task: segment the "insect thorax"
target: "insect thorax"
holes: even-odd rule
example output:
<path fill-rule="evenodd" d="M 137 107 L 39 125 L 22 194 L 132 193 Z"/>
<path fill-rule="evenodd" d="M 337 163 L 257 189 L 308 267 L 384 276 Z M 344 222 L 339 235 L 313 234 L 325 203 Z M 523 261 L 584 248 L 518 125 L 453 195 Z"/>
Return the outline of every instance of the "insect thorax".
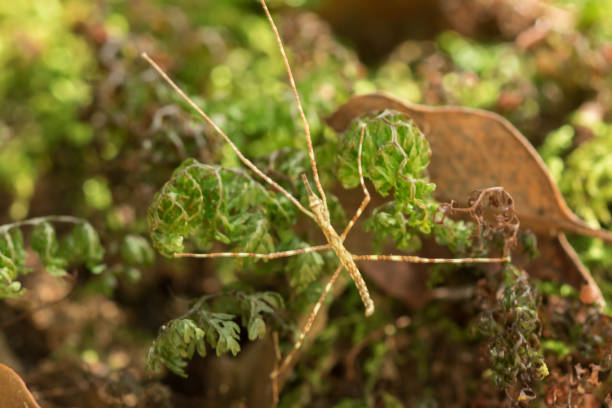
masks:
<path fill-rule="evenodd" d="M 320 199 L 316 197 L 312 198 L 312 196 L 309 203 L 310 210 L 313 212 L 314 218 L 318 225 L 323 229 L 330 228 L 331 226 L 329 214 L 328 210 L 325 207 Z"/>

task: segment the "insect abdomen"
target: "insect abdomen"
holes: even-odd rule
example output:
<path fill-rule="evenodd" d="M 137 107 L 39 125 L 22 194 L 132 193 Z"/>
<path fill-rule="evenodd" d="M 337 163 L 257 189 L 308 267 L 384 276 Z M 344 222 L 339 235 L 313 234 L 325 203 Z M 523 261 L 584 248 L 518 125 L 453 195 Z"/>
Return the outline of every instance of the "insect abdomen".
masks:
<path fill-rule="evenodd" d="M 365 307 L 365 315 L 369 316 L 373 314 L 375 308 L 374 303 L 370 296 L 368 289 L 363 277 L 353 259 L 352 256 L 344 246 L 340 240 L 340 238 L 335 231 L 331 231 L 338 239 L 330 239 L 329 241 L 333 250 L 337 255 L 341 263 L 345 267 L 355 284 Z"/>

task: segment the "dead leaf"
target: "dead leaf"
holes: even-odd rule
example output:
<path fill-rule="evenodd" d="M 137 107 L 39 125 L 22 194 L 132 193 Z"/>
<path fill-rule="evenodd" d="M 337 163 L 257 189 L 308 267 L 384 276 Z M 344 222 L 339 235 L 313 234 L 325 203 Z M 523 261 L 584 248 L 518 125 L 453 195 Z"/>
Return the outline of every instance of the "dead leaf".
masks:
<path fill-rule="evenodd" d="M 600 366 L 595 364 L 590 364 L 591 372 L 587 380 L 588 383 L 594 387 L 598 387 L 601 383 L 599 380 L 599 375 L 600 371 L 602 371 Z"/>
<path fill-rule="evenodd" d="M 0 406 L 4 408 L 40 408 L 40 407 L 28 389 L 25 383 L 17 373 L 12 369 L 0 363 Z"/>
<path fill-rule="evenodd" d="M 574 250 L 568 242 L 564 234 L 560 233 L 555 236 L 541 235 L 537 236 L 539 255 L 536 259 L 529 259 L 522 251 L 521 247 L 515 249 L 512 253 L 512 261 L 515 266 L 528 271 L 530 275 L 543 280 L 557 280 L 561 279 L 579 290 L 586 282 L 590 282 L 591 277 L 589 272 L 586 268 L 579 260 L 577 255 Z M 601 293 L 596 290 L 592 294 Z"/>
<path fill-rule="evenodd" d="M 555 257 L 561 257 L 570 270 L 557 270 L 556 274 L 580 275 L 588 285 L 592 287 L 594 296 L 598 297 L 597 303 L 604 305 L 603 297 L 587 269 L 581 263 L 562 232 L 572 232 L 602 239 L 612 244 L 612 233 L 604 230 L 591 228 L 570 210 L 539 155 L 523 135 L 509 122 L 497 114 L 481 110 L 458 107 L 428 107 L 405 102 L 384 94 L 378 93 L 353 97 L 327 119 L 328 124 L 337 131 L 345 130 L 352 120 L 369 112 L 387 109 L 393 109 L 405 114 L 419 126 L 429 141 L 433 153 L 429 169 L 429 177 L 437 186 L 436 197 L 439 201 L 462 200 L 473 191 L 495 186 L 501 186 L 512 195 L 522 228 L 531 230 L 552 246 L 544 250 L 540 245 L 540 262 L 556 263 Z"/>

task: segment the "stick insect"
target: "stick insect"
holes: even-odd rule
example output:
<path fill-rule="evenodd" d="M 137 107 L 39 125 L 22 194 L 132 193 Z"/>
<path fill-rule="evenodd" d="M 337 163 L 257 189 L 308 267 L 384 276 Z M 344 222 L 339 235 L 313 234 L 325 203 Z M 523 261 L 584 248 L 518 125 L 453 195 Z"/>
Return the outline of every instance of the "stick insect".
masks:
<path fill-rule="evenodd" d="M 284 195 L 304 214 L 316 223 L 326 238 L 327 244 L 280 252 L 266 253 L 229 252 L 205 253 L 175 253 L 174 257 L 215 258 L 227 257 L 250 258 L 267 260 L 298 255 L 316 251 L 332 250 L 337 256 L 339 263 L 309 315 L 292 349 L 271 374 L 271 378 L 275 380 L 282 373 L 287 370 L 307 335 L 324 301 L 342 270 L 346 269 L 356 286 L 365 308 L 365 316 L 373 315 L 375 307 L 364 279 L 357 266 L 355 261 L 386 261 L 420 263 L 497 263 L 509 261 L 509 256 L 494 258 L 424 258 L 416 256 L 398 255 L 355 255 L 348 251 L 344 244 L 345 239 L 372 199 L 364 181 L 362 165 L 362 154 L 365 132 L 365 125 L 361 129 L 357 160 L 359 179 L 364 196 L 357 210 L 342 232 L 338 233 L 331 224 L 326 195 L 320 180 L 309 127 L 296 86 L 293 74 L 277 27 L 264 0 L 259 0 L 273 32 L 284 63 L 288 79 L 303 126 L 315 189 L 310 184 L 305 174 L 301 176 L 306 189 L 308 198 L 308 208 L 304 207 L 294 196 L 257 167 L 242 153 L 223 130 L 184 93 L 156 62 L 145 53 L 141 55 L 177 93 L 186 102 L 227 142 L 243 164 L 272 187 Z"/>

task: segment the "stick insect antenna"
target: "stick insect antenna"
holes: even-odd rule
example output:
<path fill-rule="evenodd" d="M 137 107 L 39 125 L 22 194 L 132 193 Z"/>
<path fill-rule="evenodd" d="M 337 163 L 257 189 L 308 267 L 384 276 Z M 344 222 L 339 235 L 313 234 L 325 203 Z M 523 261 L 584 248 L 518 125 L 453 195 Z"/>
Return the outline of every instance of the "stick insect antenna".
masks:
<path fill-rule="evenodd" d="M 196 105 L 194 101 L 182 91 L 157 63 L 150 58 L 145 51 L 141 55 L 178 94 L 219 134 L 223 137 L 223 138 L 230 146 L 244 164 L 256 174 L 287 197 L 291 201 L 305 214 L 311 218 L 313 218 L 313 214 L 308 210 L 291 194 L 281 186 L 255 166 L 249 159 L 245 157 L 242 153 L 222 129 L 218 127 L 214 121 Z"/>
<path fill-rule="evenodd" d="M 320 181 L 311 137 L 310 128 L 304 112 L 294 78 L 281 38 L 279 32 L 266 4 L 265 0 L 259 0 L 262 6 L 274 33 L 288 76 L 289 80 L 297 106 L 303 125 L 306 137 L 307 147 L 312 169 L 315 185 L 321 197 L 324 207 L 327 208 L 326 196 Z"/>

